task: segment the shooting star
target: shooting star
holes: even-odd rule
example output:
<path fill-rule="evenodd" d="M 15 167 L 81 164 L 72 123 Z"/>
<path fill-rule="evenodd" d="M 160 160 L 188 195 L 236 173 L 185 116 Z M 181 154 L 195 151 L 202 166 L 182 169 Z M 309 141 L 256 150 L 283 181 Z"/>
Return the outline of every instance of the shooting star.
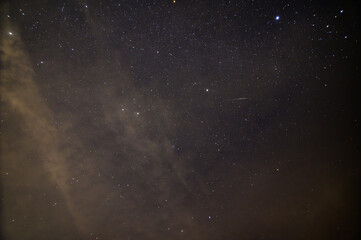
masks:
<path fill-rule="evenodd" d="M 236 101 L 245 100 L 248 98 L 235 98 L 231 99 L 228 99 L 228 101 Z"/>

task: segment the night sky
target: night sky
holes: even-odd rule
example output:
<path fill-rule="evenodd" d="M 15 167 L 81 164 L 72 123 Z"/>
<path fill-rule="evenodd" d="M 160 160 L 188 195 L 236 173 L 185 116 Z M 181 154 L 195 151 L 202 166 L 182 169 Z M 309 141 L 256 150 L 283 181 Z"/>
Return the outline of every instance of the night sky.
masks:
<path fill-rule="evenodd" d="M 184 0 L 124 1 L 81 1 L 11 0 L 0 3 L 1 103 L 0 118 L 1 164 L 1 239 L 47 239 L 206 240 L 358 239 L 360 235 L 360 164 L 361 154 L 360 123 L 361 119 L 360 56 L 360 4 L 356 1 L 268 0 L 250 1 L 188 1 Z"/>

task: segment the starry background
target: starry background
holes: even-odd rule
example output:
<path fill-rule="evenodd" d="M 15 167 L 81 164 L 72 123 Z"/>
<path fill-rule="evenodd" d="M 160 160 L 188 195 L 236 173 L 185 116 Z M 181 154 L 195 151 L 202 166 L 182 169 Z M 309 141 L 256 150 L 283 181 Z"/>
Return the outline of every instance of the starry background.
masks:
<path fill-rule="evenodd" d="M 360 235 L 360 107 L 360 33 L 360 5 L 355 1 L 187 1 L 183 0 L 125 1 L 13 1 L 1 2 L 1 112 L 1 239 L 193 239 L 197 240 L 240 239 L 357 239 Z"/>

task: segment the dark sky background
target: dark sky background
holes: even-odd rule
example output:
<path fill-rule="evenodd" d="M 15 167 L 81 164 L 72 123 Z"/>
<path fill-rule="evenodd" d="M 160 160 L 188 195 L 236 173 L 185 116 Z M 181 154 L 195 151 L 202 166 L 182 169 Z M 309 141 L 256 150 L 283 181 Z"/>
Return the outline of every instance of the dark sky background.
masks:
<path fill-rule="evenodd" d="M 360 4 L 355 1 L 219 1 L 156 0 L 152 1 L 11 1 L 1 2 L 1 87 L 0 135 L 1 146 L 1 239 L 107 239 L 142 240 L 177 239 L 197 240 L 282 239 L 357 239 L 360 235 L 360 100 Z"/>

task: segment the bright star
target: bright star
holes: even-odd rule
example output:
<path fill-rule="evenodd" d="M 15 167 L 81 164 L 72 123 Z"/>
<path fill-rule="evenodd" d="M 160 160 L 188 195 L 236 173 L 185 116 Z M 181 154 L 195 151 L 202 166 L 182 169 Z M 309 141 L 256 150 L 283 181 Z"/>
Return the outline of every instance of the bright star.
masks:
<path fill-rule="evenodd" d="M 280 16 L 276 16 L 275 19 L 276 21 L 280 20 Z"/>

